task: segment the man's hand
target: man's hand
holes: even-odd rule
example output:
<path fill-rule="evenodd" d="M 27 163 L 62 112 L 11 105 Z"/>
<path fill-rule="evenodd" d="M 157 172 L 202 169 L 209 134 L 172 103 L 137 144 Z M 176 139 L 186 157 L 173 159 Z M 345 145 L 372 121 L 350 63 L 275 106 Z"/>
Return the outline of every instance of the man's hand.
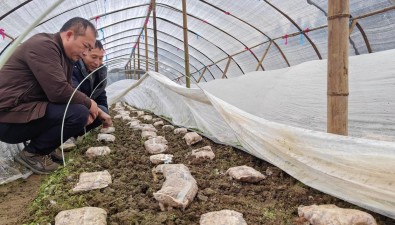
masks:
<path fill-rule="evenodd" d="M 111 126 L 112 126 L 112 121 L 110 116 L 99 108 L 99 113 L 98 117 L 102 120 L 103 128 L 107 128 Z"/>
<path fill-rule="evenodd" d="M 90 112 L 90 114 L 88 118 L 87 125 L 91 124 L 96 118 L 97 117 L 99 113 L 99 109 L 96 102 L 91 99 L 91 106 L 89 110 Z"/>

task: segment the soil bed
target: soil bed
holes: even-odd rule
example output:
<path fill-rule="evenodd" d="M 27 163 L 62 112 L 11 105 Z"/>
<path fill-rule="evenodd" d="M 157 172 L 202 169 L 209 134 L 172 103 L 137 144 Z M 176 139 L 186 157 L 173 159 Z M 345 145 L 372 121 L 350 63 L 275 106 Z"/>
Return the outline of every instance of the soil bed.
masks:
<path fill-rule="evenodd" d="M 197 182 L 199 191 L 193 202 L 184 211 L 176 209 L 169 211 L 161 212 L 158 203 L 153 197 L 153 193 L 160 189 L 164 180 L 163 176 L 158 175 L 159 180 L 155 182 L 151 169 L 155 166 L 150 163 L 148 154 L 143 145 L 144 141 L 141 137 L 141 131 L 134 131 L 119 119 L 114 119 L 115 133 L 116 138 L 115 142 L 107 145 L 112 151 L 110 155 L 89 160 L 84 154 L 88 147 L 104 145 L 96 141 L 97 132 L 92 132 L 82 141 L 78 143 L 77 148 L 68 156 L 70 160 L 67 167 L 54 173 L 43 183 L 38 196 L 29 208 L 28 215 L 24 219 L 25 223 L 54 224 L 54 219 L 57 213 L 63 210 L 87 206 L 101 207 L 108 212 L 107 222 L 111 225 L 122 224 L 145 224 L 149 225 L 162 224 L 199 224 L 200 215 L 212 211 L 231 209 L 242 213 L 248 224 L 296 224 L 298 206 L 316 204 L 335 204 L 340 207 L 361 209 L 353 205 L 308 187 L 288 175 L 284 172 L 270 164 L 232 147 L 216 144 L 205 137 L 203 141 L 192 146 L 187 146 L 181 135 L 174 135 L 172 131 L 164 131 L 158 127 L 158 135 L 165 137 L 169 141 L 169 154 L 174 154 L 173 163 L 182 163 L 186 165 Z M 71 190 L 75 185 L 81 172 L 92 172 L 108 170 L 112 177 L 113 183 L 107 188 L 74 194 Z M 273 172 L 266 179 L 256 184 L 248 184 L 230 180 L 224 173 L 229 167 L 244 165 L 252 167 L 266 175 L 266 171 Z M 213 161 L 200 164 L 195 164 L 189 156 L 192 150 L 209 144 L 216 156 Z M 388 225 L 395 224 L 394 220 L 370 212 L 376 219 L 379 224 Z M 116 112 L 112 111 L 110 115 L 114 116 Z"/>

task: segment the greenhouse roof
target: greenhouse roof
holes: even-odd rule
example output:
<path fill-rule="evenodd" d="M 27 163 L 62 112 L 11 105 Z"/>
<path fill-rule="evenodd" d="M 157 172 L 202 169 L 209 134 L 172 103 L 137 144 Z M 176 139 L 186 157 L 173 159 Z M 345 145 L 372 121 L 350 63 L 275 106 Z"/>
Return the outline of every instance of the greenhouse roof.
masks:
<path fill-rule="evenodd" d="M 192 81 L 196 82 L 204 70 L 203 82 L 224 77 L 230 78 L 258 70 L 272 70 L 296 65 L 306 61 L 327 59 L 328 40 L 328 1 L 320 0 L 287 0 L 247 0 L 243 1 L 207 0 L 187 0 L 187 7 L 189 62 Z M 147 40 L 148 59 L 154 60 L 154 33 L 151 0 L 77 0 L 73 1 L 25 0 L 2 0 L 0 11 L 0 47 L 1 53 L 34 21 L 56 2 L 61 2 L 53 11 L 46 15 L 25 39 L 37 33 L 46 32 L 55 34 L 68 19 L 77 16 L 89 19 L 98 27 L 99 38 L 105 44 L 106 60 L 121 58 L 123 61 L 109 65 L 110 68 L 117 67 L 124 68 L 132 53 L 139 52 L 142 59 L 146 57 L 145 41 Z M 349 55 L 358 55 L 395 48 L 395 0 L 350 0 L 350 19 Z M 185 75 L 185 59 L 184 54 L 182 1 L 156 0 L 156 7 L 158 59 L 160 63 L 159 72 L 174 80 Z M 154 71 L 154 63 L 149 62 L 149 68 Z M 141 59 L 140 66 L 145 69 L 145 62 Z M 147 23 L 147 36 L 143 31 Z"/>

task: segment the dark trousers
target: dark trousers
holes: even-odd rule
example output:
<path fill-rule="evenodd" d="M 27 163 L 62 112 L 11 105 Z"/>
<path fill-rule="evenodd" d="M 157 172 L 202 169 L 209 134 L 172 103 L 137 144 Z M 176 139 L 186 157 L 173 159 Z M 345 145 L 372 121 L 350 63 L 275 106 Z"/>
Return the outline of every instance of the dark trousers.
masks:
<path fill-rule="evenodd" d="M 66 105 L 64 104 L 55 104 L 49 103 L 46 110 L 45 116 L 39 119 L 31 121 L 30 122 L 21 124 L 17 123 L 0 123 L 0 141 L 12 144 L 20 143 L 25 141 L 30 140 L 29 145 L 24 149 L 29 152 L 45 155 L 50 153 L 61 145 L 61 133 L 62 121 Z M 63 142 L 74 136 L 83 130 L 86 124 L 90 112 L 86 106 L 79 104 L 70 104 L 66 114 L 63 133 Z"/>
<path fill-rule="evenodd" d="M 101 119 L 97 117 L 90 125 L 86 126 L 85 130 L 83 130 L 78 133 L 73 137 L 81 136 L 85 134 L 85 132 L 88 132 L 93 129 L 100 126 L 101 124 L 102 126 L 102 122 Z M 104 106 L 102 105 L 98 105 L 98 106 L 100 109 L 108 114 L 109 113 L 108 109 Z"/>

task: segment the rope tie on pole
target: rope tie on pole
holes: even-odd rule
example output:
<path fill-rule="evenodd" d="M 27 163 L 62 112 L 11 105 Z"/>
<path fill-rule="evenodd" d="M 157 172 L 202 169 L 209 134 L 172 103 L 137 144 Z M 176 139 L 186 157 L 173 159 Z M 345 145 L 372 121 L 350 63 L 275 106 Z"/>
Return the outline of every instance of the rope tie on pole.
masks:
<path fill-rule="evenodd" d="M 339 14 L 331 16 L 330 16 L 326 19 L 330 20 L 337 19 L 337 18 L 350 17 L 350 14 Z"/>

